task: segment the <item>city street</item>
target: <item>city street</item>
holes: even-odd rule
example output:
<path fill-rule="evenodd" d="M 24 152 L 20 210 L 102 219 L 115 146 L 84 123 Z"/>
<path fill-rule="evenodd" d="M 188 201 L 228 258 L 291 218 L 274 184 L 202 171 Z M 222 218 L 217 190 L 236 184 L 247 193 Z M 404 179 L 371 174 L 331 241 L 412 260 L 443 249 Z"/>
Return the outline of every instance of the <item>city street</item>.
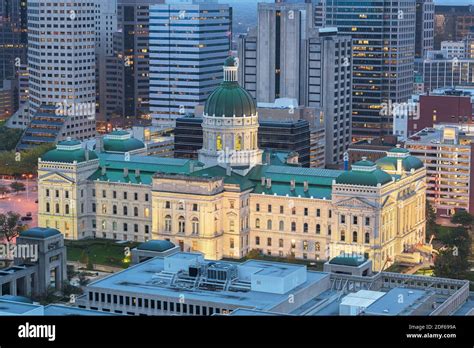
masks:
<path fill-rule="evenodd" d="M 5 197 L 0 197 L 0 213 L 7 213 L 8 211 L 12 211 L 21 214 L 21 216 L 25 216 L 29 212 L 31 212 L 33 220 L 23 222 L 31 227 L 37 226 L 37 220 L 38 204 L 35 203 L 38 197 L 37 190 L 37 186 L 36 179 L 32 180 L 28 180 L 28 186 L 26 180 L 18 181 L 24 184 L 27 189 L 26 191 L 20 192 L 18 194 L 12 193 L 5 195 Z M 0 182 L 0 186 L 4 186 L 8 188 L 13 181 L 11 180 L 5 180 L 1 179 Z"/>

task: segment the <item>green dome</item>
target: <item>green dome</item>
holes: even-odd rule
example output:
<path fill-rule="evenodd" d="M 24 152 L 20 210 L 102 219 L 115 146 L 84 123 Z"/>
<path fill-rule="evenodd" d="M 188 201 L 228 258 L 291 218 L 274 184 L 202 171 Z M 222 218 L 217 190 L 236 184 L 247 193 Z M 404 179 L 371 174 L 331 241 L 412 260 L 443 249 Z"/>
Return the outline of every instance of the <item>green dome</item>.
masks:
<path fill-rule="evenodd" d="M 79 163 L 87 161 L 86 150 L 88 156 L 88 160 L 92 160 L 98 158 L 97 154 L 93 151 L 88 150 L 83 148 L 80 141 L 68 139 L 68 140 L 59 142 L 54 150 L 49 151 L 42 156 L 41 159 L 42 161 L 51 162 L 72 163 L 76 162 Z"/>
<path fill-rule="evenodd" d="M 240 86 L 237 81 L 237 73 L 238 65 L 237 60 L 233 57 L 228 57 L 224 63 L 224 80 L 220 85 L 208 98 L 205 104 L 204 111 L 204 115 L 219 117 L 233 117 L 254 116 L 257 112 L 256 103 L 250 93 Z"/>
<path fill-rule="evenodd" d="M 62 233 L 57 230 L 52 228 L 47 228 L 35 227 L 37 228 L 32 228 L 21 233 L 20 232 L 20 237 L 27 237 L 44 239 L 47 238 L 57 235 L 61 234 Z"/>
<path fill-rule="evenodd" d="M 402 159 L 402 167 L 404 171 L 411 171 L 411 169 L 417 170 L 423 167 L 423 162 L 418 158 L 413 156 L 409 156 Z M 379 168 L 386 171 L 397 171 L 397 164 L 398 158 L 392 157 L 386 157 L 379 159 L 376 163 Z"/>
<path fill-rule="evenodd" d="M 103 141 L 104 151 L 109 152 L 115 152 L 124 153 L 136 150 L 145 148 L 145 144 L 141 141 L 137 139 L 131 137 L 131 134 L 125 131 L 114 131 L 105 136 Z"/>
<path fill-rule="evenodd" d="M 174 244 L 168 241 L 164 240 L 150 240 L 150 241 L 140 244 L 137 248 L 137 249 L 142 250 L 159 252 L 163 252 L 173 248 L 176 246 Z"/>
<path fill-rule="evenodd" d="M 419 158 L 410 155 L 409 150 L 399 147 L 394 148 L 387 152 L 387 156 L 376 161 L 376 163 L 379 168 L 386 171 L 397 171 L 397 164 L 399 159 L 403 160 L 402 161 L 402 167 L 404 171 L 411 171 L 412 169 L 416 170 L 425 167 L 423 163 Z"/>
<path fill-rule="evenodd" d="M 225 81 L 210 95 L 205 104 L 204 113 L 210 116 L 225 117 L 239 117 L 256 115 L 256 105 L 254 99 L 246 90 L 239 86 L 237 82 Z"/>
<path fill-rule="evenodd" d="M 357 162 L 352 165 L 352 170 L 344 172 L 336 178 L 336 183 L 339 184 L 355 185 L 366 186 L 374 186 L 383 185 L 392 181 L 392 178 L 389 174 L 382 170 L 377 168 L 374 162 L 364 159 L 361 161 Z"/>
<path fill-rule="evenodd" d="M 232 56 L 229 56 L 224 62 L 224 67 L 237 67 L 238 65 L 236 58 Z"/>

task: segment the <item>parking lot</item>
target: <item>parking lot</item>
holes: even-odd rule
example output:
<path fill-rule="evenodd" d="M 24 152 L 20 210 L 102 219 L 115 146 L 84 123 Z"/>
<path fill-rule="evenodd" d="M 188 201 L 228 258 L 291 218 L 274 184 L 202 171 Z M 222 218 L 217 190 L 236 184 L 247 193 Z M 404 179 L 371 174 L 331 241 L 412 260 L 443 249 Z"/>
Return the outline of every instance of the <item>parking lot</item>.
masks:
<path fill-rule="evenodd" d="M 37 226 L 37 220 L 38 204 L 34 202 L 38 199 L 37 184 L 35 180 L 29 180 L 28 185 L 26 180 L 20 181 L 26 186 L 27 190 L 16 194 L 14 193 L 10 193 L 0 198 L 0 213 L 7 213 L 8 211 L 12 211 L 24 216 L 31 211 L 33 220 L 24 222 L 31 227 Z M 0 185 L 7 187 L 14 181 L 10 180 L 4 180 L 0 180 Z"/>

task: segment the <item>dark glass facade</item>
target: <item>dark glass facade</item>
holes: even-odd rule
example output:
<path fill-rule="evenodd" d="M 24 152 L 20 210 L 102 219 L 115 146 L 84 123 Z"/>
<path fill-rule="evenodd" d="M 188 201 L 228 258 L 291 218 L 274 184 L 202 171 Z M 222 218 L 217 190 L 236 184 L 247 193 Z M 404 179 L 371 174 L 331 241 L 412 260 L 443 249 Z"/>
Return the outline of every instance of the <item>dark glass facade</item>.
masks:
<path fill-rule="evenodd" d="M 303 119 L 293 122 L 260 121 L 258 136 L 258 140 L 259 148 L 266 150 L 268 149 L 281 151 L 298 152 L 299 156 L 299 163 L 306 167 L 310 166 L 310 132 L 309 123 Z M 202 122 L 202 118 L 188 116 L 176 120 L 175 137 L 175 158 L 197 159 L 198 155 L 198 150 L 202 148 L 203 141 Z"/>

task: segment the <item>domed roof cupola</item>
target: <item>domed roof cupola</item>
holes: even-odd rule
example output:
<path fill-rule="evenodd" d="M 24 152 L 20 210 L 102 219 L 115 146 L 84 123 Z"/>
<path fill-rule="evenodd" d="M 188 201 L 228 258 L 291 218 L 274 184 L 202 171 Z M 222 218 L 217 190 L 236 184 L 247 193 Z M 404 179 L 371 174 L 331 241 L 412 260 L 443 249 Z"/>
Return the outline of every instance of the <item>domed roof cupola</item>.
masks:
<path fill-rule="evenodd" d="M 377 165 L 373 162 L 368 160 L 364 157 L 362 160 L 353 164 L 351 170 L 343 173 L 340 176 L 336 178 L 336 183 L 341 184 L 363 186 L 382 186 L 393 181 L 392 176 L 382 170 L 377 168 Z"/>
<path fill-rule="evenodd" d="M 398 144 L 397 147 L 392 149 L 387 152 L 387 156 L 380 159 L 376 162 L 377 166 L 383 170 L 390 172 L 394 172 L 401 173 L 402 171 L 409 172 L 412 170 L 417 170 L 425 166 L 420 159 L 416 157 L 411 155 L 408 149 L 402 148 Z"/>
<path fill-rule="evenodd" d="M 238 60 L 234 57 L 228 57 L 225 61 L 223 66 L 224 72 L 224 77 L 223 81 L 217 89 L 210 95 L 205 104 L 204 110 L 204 114 L 208 116 L 221 117 L 246 117 L 256 115 L 257 110 L 255 101 L 248 91 L 247 91 L 239 85 L 237 80 L 238 66 Z"/>

